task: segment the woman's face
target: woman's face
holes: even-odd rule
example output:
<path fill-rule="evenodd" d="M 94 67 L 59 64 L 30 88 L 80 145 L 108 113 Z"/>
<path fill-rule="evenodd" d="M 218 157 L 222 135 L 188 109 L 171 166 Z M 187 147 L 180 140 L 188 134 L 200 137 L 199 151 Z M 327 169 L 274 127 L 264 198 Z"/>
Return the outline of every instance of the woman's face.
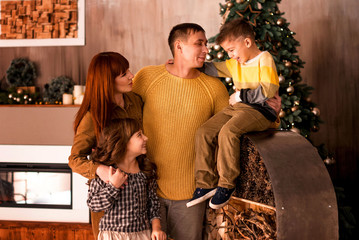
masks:
<path fill-rule="evenodd" d="M 118 93 L 126 93 L 132 91 L 132 81 L 134 76 L 128 68 L 127 70 L 124 74 L 120 75 L 115 78 L 115 92 Z"/>

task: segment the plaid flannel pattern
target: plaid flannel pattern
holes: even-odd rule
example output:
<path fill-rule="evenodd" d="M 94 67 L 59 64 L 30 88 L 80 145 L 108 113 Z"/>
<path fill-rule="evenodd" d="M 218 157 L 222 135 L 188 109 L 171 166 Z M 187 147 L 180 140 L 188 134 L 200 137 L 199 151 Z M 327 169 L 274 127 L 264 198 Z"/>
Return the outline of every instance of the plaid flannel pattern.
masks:
<path fill-rule="evenodd" d="M 133 174 L 128 173 L 128 185 L 124 185 L 124 189 L 116 189 L 111 183 L 107 184 L 99 178 L 93 179 L 90 185 L 87 203 L 88 206 L 93 212 L 106 211 L 100 222 L 99 229 L 103 231 L 134 232 L 142 231 L 150 228 L 150 222 L 155 218 L 160 218 L 159 212 L 160 204 L 156 192 L 157 185 L 156 180 L 152 180 L 148 185 L 145 174 L 141 172 Z"/>

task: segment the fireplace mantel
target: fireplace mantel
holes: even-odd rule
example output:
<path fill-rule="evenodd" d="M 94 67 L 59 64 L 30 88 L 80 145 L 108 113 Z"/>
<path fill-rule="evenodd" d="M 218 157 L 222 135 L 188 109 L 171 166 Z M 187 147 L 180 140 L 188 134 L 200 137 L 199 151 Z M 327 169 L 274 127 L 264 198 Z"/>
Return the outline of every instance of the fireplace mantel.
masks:
<path fill-rule="evenodd" d="M 73 132 L 73 124 L 75 116 L 79 108 L 79 105 L 61 106 L 63 105 L 41 106 L 33 106 L 25 105 L 21 106 L 3 105 L 0 108 L 0 144 L 31 145 L 72 145 L 74 133 Z"/>

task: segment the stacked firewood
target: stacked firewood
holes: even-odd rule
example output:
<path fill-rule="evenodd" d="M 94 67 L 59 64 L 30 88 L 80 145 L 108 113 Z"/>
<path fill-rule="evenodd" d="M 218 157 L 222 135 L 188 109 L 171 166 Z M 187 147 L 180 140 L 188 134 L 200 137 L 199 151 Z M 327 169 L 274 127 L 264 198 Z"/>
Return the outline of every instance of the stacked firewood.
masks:
<path fill-rule="evenodd" d="M 251 240 L 276 239 L 276 233 L 275 210 L 271 208 L 267 208 L 263 206 L 257 207 L 256 206 L 252 207 L 244 206 L 240 199 L 232 198 L 229 204 L 223 208 L 218 210 L 214 210 L 209 208 L 207 209 L 206 228 L 207 236 L 208 240 L 227 240 L 246 239 Z M 252 204 L 256 204 L 253 201 Z"/>
<path fill-rule="evenodd" d="M 206 212 L 206 231 L 208 240 L 224 240 L 247 239 L 276 239 L 276 233 L 275 204 L 271 181 L 262 158 L 254 145 L 246 136 L 241 138 L 240 174 L 237 180 L 236 190 L 228 205 L 219 210 L 215 210 L 208 208 Z"/>

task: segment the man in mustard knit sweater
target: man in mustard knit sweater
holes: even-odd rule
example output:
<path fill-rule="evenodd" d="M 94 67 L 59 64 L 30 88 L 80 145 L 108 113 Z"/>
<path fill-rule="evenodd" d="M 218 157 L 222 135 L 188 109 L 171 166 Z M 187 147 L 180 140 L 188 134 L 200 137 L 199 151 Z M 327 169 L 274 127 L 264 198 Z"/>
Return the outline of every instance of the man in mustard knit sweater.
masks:
<path fill-rule="evenodd" d="M 215 114 L 228 106 L 229 95 L 225 87 L 220 80 L 206 75 L 196 69 L 202 67 L 208 50 L 206 46 L 207 40 L 203 28 L 196 24 L 185 23 L 175 26 L 170 32 L 168 42 L 174 58 L 173 64 L 143 67 L 136 75 L 134 81 L 134 91 L 141 96 L 144 102 L 143 113 L 143 122 L 144 132 L 149 138 L 147 143 L 148 151 L 148 157 L 156 163 L 158 170 L 158 193 L 161 203 L 161 223 L 166 233 L 176 240 L 202 240 L 202 235 L 205 206 L 204 202 L 188 209 L 186 204 L 195 189 L 194 174 L 195 146 L 195 132 L 200 126 Z"/>

